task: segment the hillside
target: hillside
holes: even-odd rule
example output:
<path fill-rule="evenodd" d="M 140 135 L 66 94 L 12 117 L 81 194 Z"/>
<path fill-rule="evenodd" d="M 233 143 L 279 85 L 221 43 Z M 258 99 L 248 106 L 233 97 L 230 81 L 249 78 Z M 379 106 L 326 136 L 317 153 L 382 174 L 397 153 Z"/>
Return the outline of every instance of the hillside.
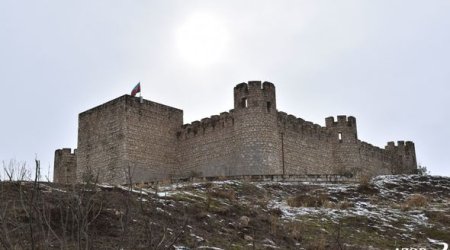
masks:
<path fill-rule="evenodd" d="M 124 186 L 113 186 L 90 184 L 74 186 L 66 186 L 49 183 L 15 182 L 0 182 L 0 248 L 9 249 L 130 249 L 394 249 L 398 247 L 425 247 L 429 249 L 443 249 L 439 242 L 450 242 L 450 177 L 408 175 L 410 176 L 381 176 L 366 182 L 355 184 L 324 184 L 232 181 L 228 180 L 203 183 L 183 183 L 154 186 L 136 185 L 132 188 Z"/>

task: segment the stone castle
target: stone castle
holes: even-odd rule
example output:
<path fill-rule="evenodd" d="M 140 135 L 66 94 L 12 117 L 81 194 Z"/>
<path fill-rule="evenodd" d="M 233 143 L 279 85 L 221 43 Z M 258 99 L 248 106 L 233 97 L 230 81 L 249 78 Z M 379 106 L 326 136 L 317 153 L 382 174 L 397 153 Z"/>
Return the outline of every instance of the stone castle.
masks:
<path fill-rule="evenodd" d="M 356 119 L 351 116 L 326 117 L 324 127 L 277 110 L 275 91 L 275 86 L 269 82 L 252 81 L 234 86 L 234 109 L 188 124 L 183 124 L 183 111 L 175 108 L 139 98 L 125 95 L 79 114 L 78 147 L 74 152 L 67 148 L 55 150 L 54 181 L 64 183 L 81 182 L 87 173 L 97 176 L 100 182 L 118 184 L 127 183 L 127 175 L 135 182 L 146 182 L 171 178 L 185 178 L 191 176 L 215 177 L 220 176 L 228 177 L 266 175 L 292 176 L 297 175 L 335 175 L 352 176 L 414 173 L 417 169 L 416 157 L 414 143 L 409 141 L 389 142 L 384 149 L 369 144 L 358 139 Z"/>

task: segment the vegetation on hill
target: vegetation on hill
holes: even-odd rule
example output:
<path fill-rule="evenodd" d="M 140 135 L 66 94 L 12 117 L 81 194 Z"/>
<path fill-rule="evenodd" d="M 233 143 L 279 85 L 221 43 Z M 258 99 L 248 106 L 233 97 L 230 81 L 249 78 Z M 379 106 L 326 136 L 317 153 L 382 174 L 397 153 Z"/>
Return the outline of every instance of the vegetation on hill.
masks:
<path fill-rule="evenodd" d="M 232 181 L 228 180 L 203 183 L 183 183 L 154 186 L 145 185 L 121 186 L 111 186 L 92 183 L 71 186 L 40 182 L 0 181 L 0 249 L 200 249 L 394 249 L 398 247 L 415 247 L 440 248 L 439 242 L 450 242 L 450 178 L 444 177 L 411 175 L 407 176 L 381 176 L 360 184 L 324 184 Z"/>

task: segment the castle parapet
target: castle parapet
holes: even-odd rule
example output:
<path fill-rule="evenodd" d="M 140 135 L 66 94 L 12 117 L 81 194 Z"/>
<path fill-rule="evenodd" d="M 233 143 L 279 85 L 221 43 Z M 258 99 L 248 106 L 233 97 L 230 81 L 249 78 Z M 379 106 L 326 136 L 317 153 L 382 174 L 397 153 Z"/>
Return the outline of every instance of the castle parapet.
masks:
<path fill-rule="evenodd" d="M 184 124 L 177 133 L 177 139 L 187 139 L 192 138 L 198 136 L 216 132 L 225 129 L 229 128 L 234 126 L 234 121 L 233 110 L 230 110 L 230 112 L 223 112 L 218 115 L 214 115 L 210 117 L 204 118 L 199 121 L 194 121 L 189 124 Z"/>
<path fill-rule="evenodd" d="M 366 142 L 361 142 L 361 149 L 360 151 L 363 155 L 364 153 L 373 157 L 377 157 L 377 159 L 383 160 L 383 157 L 384 151 L 382 148 L 378 147 Z"/>
<path fill-rule="evenodd" d="M 415 151 L 415 144 L 411 141 L 397 141 L 397 146 L 394 141 L 389 141 L 385 147 L 385 149 L 390 155 L 392 157 L 396 159 L 398 163 L 397 169 L 394 170 L 394 173 L 415 173 L 417 170 L 417 163 Z"/>
<path fill-rule="evenodd" d="M 319 125 L 309 121 L 305 121 L 304 119 L 295 117 L 294 115 L 288 114 L 284 112 L 278 112 L 278 123 L 282 132 L 287 130 L 295 132 L 301 134 L 302 136 L 313 137 L 320 139 L 329 137 L 328 131 L 323 127 Z"/>
<path fill-rule="evenodd" d="M 357 133 L 357 129 L 356 118 L 352 116 L 339 115 L 335 121 L 334 117 L 329 117 L 325 118 L 325 126 L 333 135 L 337 139 L 336 141 L 347 143 L 356 143 L 358 140 Z"/>
<path fill-rule="evenodd" d="M 234 109 L 239 110 L 250 108 L 261 108 L 266 110 L 269 112 L 276 109 L 276 105 L 275 88 L 274 84 L 268 82 L 254 81 L 250 81 L 247 83 L 241 83 L 235 86 L 234 91 Z"/>
<path fill-rule="evenodd" d="M 330 128 L 334 127 L 343 126 L 356 127 L 356 118 L 352 116 L 339 115 L 338 117 L 337 115 L 337 121 L 334 120 L 334 117 L 329 117 L 325 118 L 326 127 Z"/>
<path fill-rule="evenodd" d="M 401 141 L 397 141 L 397 144 L 393 141 L 388 142 L 386 146 L 385 147 L 386 150 L 402 150 L 408 151 L 415 150 L 415 146 L 413 142 L 411 141 L 406 141 L 399 140 Z"/>

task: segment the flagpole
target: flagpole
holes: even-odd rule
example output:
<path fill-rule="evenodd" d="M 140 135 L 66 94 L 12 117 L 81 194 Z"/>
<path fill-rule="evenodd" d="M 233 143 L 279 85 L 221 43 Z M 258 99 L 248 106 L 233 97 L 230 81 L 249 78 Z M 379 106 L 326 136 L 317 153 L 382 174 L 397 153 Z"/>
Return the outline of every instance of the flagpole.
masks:
<path fill-rule="evenodd" d="M 143 103 L 142 92 L 142 87 L 140 83 L 141 83 L 139 80 L 140 89 L 140 93 L 139 91 L 140 97 L 140 103 Z"/>

